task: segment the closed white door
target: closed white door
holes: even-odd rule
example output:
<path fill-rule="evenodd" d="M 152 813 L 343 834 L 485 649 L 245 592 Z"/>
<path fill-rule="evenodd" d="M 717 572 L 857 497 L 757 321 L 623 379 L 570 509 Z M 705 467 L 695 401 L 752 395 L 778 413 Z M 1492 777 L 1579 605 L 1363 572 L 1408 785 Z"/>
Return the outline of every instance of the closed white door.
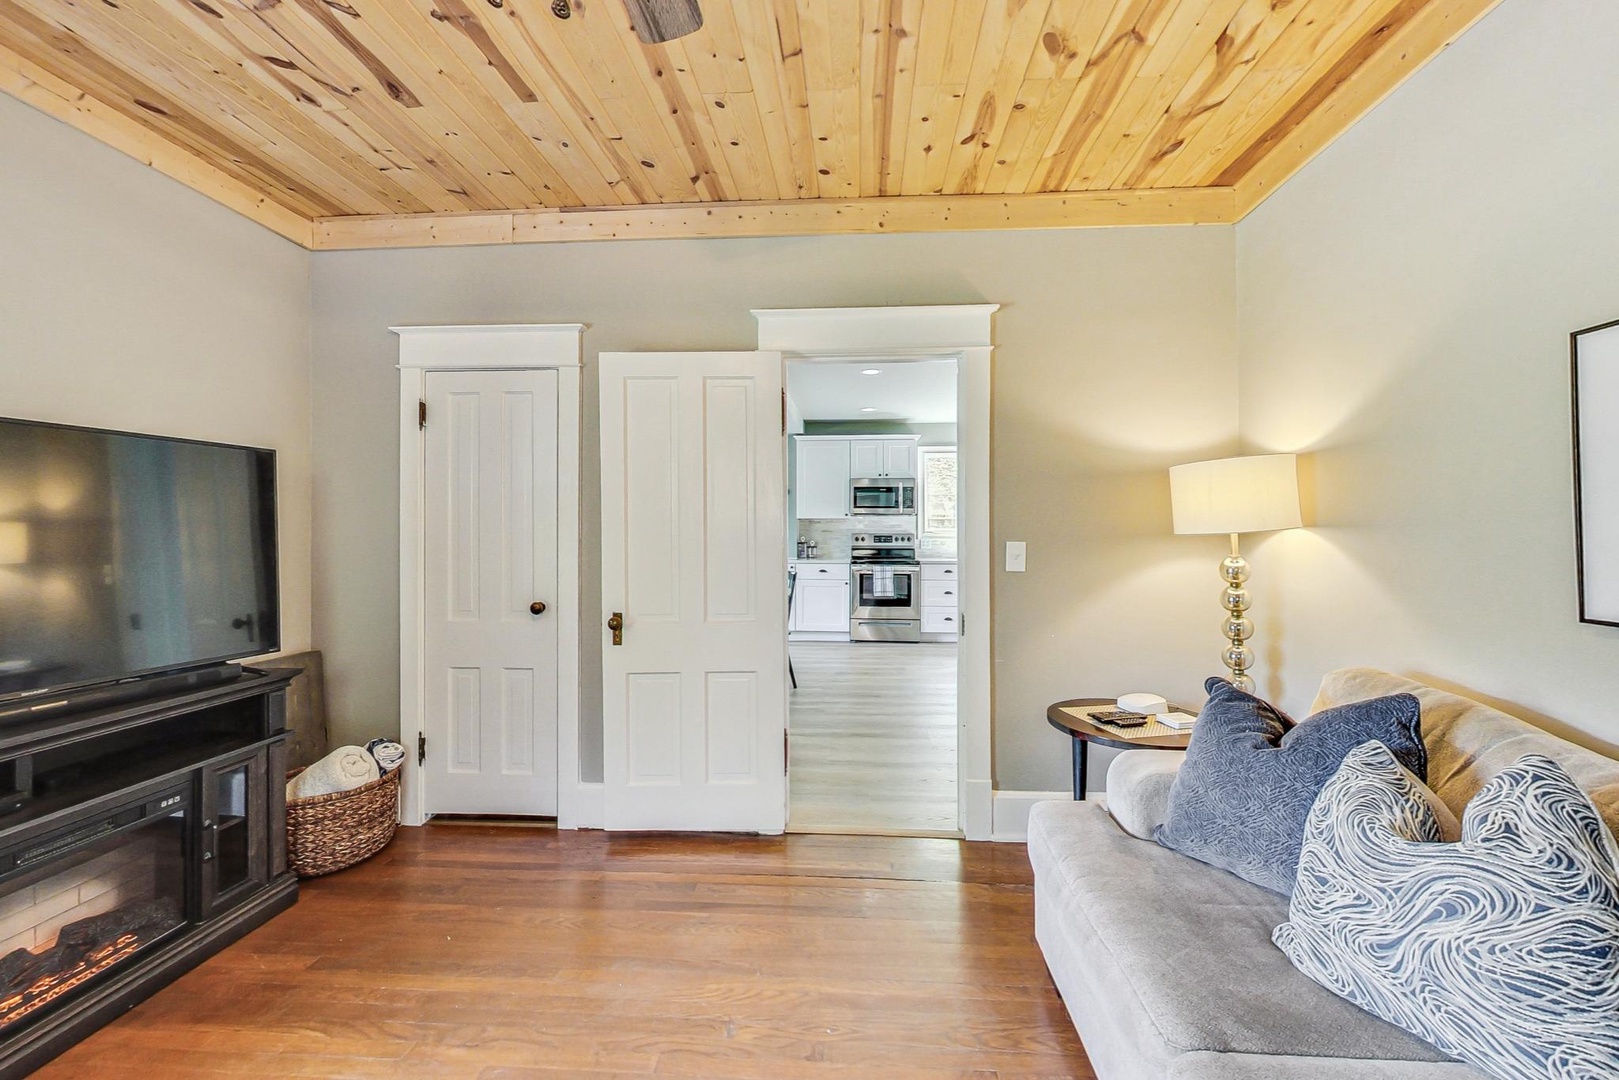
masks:
<path fill-rule="evenodd" d="M 890 440 L 883 443 L 883 476 L 910 478 L 915 476 L 916 468 L 914 454 L 915 444 L 912 440 Z"/>
<path fill-rule="evenodd" d="M 797 443 L 797 471 L 796 510 L 798 518 L 813 519 L 848 517 L 850 512 L 851 443 L 847 440 L 800 439 Z"/>
<path fill-rule="evenodd" d="M 778 353 L 602 353 L 600 364 L 603 620 L 604 795 L 606 828 L 780 832 L 785 826 L 784 744 L 786 715 L 785 442 L 781 418 L 781 361 Z"/>
<path fill-rule="evenodd" d="M 884 443 L 878 440 L 863 439 L 853 441 L 851 447 L 850 478 L 876 478 L 884 475 Z"/>
<path fill-rule="evenodd" d="M 555 370 L 429 372 L 426 376 L 425 561 L 426 758 L 422 769 L 426 813 L 481 813 L 552 816 L 557 808 L 558 623 L 553 608 L 558 578 L 557 496 L 558 376 Z"/>

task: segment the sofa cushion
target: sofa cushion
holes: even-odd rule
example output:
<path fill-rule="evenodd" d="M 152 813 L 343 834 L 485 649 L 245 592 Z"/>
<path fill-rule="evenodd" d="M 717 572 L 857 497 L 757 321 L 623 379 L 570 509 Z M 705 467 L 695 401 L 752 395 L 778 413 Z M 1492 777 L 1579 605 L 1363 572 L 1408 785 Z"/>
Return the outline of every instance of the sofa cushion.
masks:
<path fill-rule="evenodd" d="M 1421 736 L 1421 714 L 1418 699 L 1406 693 L 1349 704 L 1320 712 L 1297 724 L 1274 706 L 1216 677 L 1205 683 L 1210 696 L 1196 722 L 1185 760 L 1170 789 L 1167 821 L 1154 832 L 1159 844 L 1231 872 L 1284 896 L 1291 892 L 1306 819 L 1317 795 L 1350 750 L 1369 739 L 1383 742 L 1419 779 L 1426 776 L 1426 754 Z"/>
<path fill-rule="evenodd" d="M 1619 835 L 1619 761 L 1575 744 L 1480 702 L 1376 669 L 1361 667 L 1336 670 L 1324 678 L 1313 708 L 1318 710 L 1395 693 L 1411 693 L 1421 701 L 1423 736 L 1428 748 L 1428 772 L 1424 780 L 1459 816 L 1485 783 L 1527 754 L 1542 754 L 1558 762 L 1593 801 L 1611 831 Z"/>
<path fill-rule="evenodd" d="M 1106 785 L 1105 805 L 1116 822 L 1128 833 L 1140 839 L 1152 840 L 1156 828 L 1167 820 L 1169 795 L 1175 777 L 1184 762 L 1183 752 L 1145 749 L 1121 751 L 1108 766 Z"/>
<path fill-rule="evenodd" d="M 1278 927 L 1274 939 L 1303 973 L 1361 1007 L 1406 1029 L 1501 1080 L 1619 1076 L 1619 847 L 1591 804 L 1567 773 L 1548 757 L 1529 755 L 1491 780 L 1465 810 L 1461 842 L 1442 845 L 1435 816 L 1384 746 L 1371 742 L 1353 751 L 1323 791 L 1310 815 L 1289 921 Z"/>
<path fill-rule="evenodd" d="M 1081 957 L 1085 971 L 1053 973 L 1084 1038 L 1096 1039 L 1081 1017 L 1093 1011 L 1130 1018 L 1131 1028 L 1105 1035 L 1120 1042 L 1119 1055 L 1171 1057 L 1191 1050 L 1335 1058 L 1446 1061 L 1430 1046 L 1342 1000 L 1299 974 L 1271 941 L 1271 932 L 1286 916 L 1286 901 L 1230 874 L 1127 835 L 1094 803 L 1052 801 L 1036 804 L 1030 815 L 1028 849 L 1036 880 L 1037 931 L 1049 958 L 1057 950 L 1046 945 L 1053 935 L 1064 935 L 1066 955 Z M 1108 999 L 1100 1005 L 1072 1000 L 1075 991 L 1088 987 Z"/>

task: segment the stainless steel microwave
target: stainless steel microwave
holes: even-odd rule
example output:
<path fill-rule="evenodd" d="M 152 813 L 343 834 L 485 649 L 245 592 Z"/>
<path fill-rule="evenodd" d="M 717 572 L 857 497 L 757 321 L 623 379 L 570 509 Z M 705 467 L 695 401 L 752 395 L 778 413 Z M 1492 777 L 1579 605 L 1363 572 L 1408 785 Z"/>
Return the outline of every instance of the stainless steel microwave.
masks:
<path fill-rule="evenodd" d="M 851 480 L 851 513 L 856 514 L 903 514 L 912 515 L 916 514 L 916 482 L 914 478 L 883 477 L 879 478 L 859 478 Z"/>

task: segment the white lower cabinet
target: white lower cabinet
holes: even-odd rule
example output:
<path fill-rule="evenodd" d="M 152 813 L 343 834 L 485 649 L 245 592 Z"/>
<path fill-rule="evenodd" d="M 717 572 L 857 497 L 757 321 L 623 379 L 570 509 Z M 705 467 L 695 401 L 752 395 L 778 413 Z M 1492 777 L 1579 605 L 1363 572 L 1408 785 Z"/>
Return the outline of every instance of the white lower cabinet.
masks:
<path fill-rule="evenodd" d="M 959 607 L 958 566 L 954 563 L 924 563 L 921 567 L 922 589 L 922 609 L 921 630 L 923 634 L 958 635 L 960 622 Z"/>
<path fill-rule="evenodd" d="M 832 633 L 848 634 L 850 626 L 850 586 L 848 564 L 825 564 L 802 562 L 796 564 L 797 574 L 790 630 L 797 632 Z"/>

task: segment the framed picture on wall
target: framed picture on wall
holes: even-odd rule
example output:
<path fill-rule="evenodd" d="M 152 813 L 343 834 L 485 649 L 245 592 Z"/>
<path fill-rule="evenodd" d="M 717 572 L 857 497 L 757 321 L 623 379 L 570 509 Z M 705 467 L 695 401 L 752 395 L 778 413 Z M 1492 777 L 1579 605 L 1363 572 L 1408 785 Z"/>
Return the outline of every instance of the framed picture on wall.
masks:
<path fill-rule="evenodd" d="M 1571 335 L 1576 546 L 1581 621 L 1619 627 L 1619 320 L 1575 332 Z"/>

